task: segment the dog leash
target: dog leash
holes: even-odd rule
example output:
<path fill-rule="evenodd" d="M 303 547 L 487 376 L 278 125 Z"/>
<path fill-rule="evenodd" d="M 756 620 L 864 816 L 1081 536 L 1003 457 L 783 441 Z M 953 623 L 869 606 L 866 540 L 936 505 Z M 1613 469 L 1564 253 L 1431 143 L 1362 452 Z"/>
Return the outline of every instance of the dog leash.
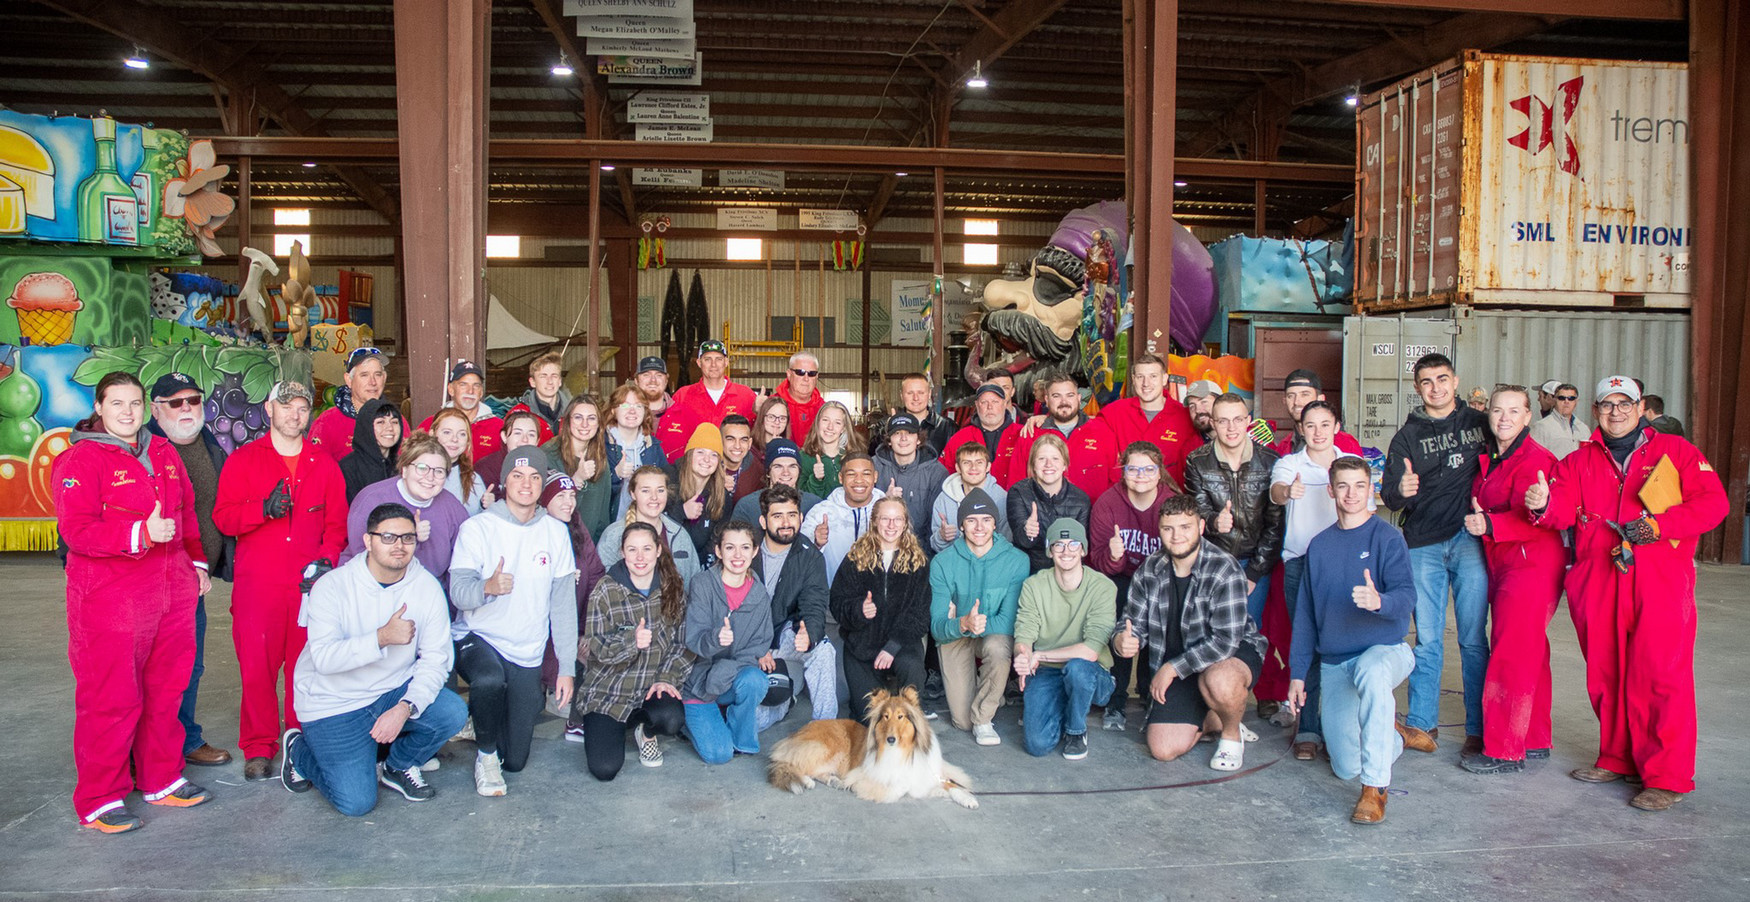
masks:
<path fill-rule="evenodd" d="M 974 791 L 976 797 L 1063 796 L 1140 792 L 1188 788 L 1222 784 L 1250 776 L 1271 767 L 1286 758 L 1292 748 L 1292 737 L 1280 754 L 1270 761 L 1223 776 L 1175 783 L 1130 787 L 1070 790 L 1022 790 L 1000 791 Z"/>

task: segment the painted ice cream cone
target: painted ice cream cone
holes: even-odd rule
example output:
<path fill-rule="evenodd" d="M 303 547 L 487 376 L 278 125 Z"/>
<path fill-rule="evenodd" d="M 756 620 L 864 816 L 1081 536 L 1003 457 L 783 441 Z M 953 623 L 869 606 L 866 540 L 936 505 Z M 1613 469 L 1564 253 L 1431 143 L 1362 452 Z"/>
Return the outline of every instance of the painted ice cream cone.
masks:
<path fill-rule="evenodd" d="M 25 275 L 17 282 L 6 304 L 16 312 L 21 336 L 24 342 L 31 345 L 54 345 L 66 343 L 72 340 L 76 315 L 83 305 L 72 282 L 57 272 L 36 272 Z"/>

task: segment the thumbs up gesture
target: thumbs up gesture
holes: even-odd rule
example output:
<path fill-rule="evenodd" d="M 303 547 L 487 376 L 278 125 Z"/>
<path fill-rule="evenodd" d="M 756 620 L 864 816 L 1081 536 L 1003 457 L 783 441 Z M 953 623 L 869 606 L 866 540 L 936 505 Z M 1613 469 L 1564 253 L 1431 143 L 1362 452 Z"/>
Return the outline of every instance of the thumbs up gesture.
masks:
<path fill-rule="evenodd" d="M 263 511 L 264 517 L 271 520 L 286 517 L 291 511 L 292 503 L 287 480 L 282 478 L 263 502 Z"/>
<path fill-rule="evenodd" d="M 1114 650 L 1119 656 L 1127 658 L 1133 657 L 1138 653 L 1140 646 L 1139 640 L 1134 632 L 1131 619 L 1127 618 L 1122 631 L 1116 637 L 1114 641 Z"/>
<path fill-rule="evenodd" d="M 1297 500 L 1303 498 L 1307 492 L 1301 475 L 1297 473 L 1294 479 L 1288 489 L 1288 498 Z"/>
<path fill-rule="evenodd" d="M 903 489 L 896 484 L 896 480 L 890 478 L 889 485 L 885 493 L 887 497 L 898 498 L 903 498 Z"/>
<path fill-rule="evenodd" d="M 958 537 L 958 531 L 956 527 L 950 524 L 946 516 L 938 514 L 940 524 L 938 533 L 944 542 L 952 542 Z"/>
<path fill-rule="evenodd" d="M 1037 539 L 1041 528 L 1039 521 L 1037 501 L 1031 504 L 1031 510 L 1030 515 L 1024 526 L 1027 536 L 1029 540 Z"/>
<path fill-rule="evenodd" d="M 1352 598 L 1357 607 L 1369 611 L 1378 611 L 1381 606 L 1381 597 L 1371 577 L 1370 570 L 1364 569 L 1364 585 L 1352 588 Z"/>
<path fill-rule="evenodd" d="M 704 506 L 703 497 L 701 496 L 686 501 L 682 504 L 683 511 L 688 521 L 696 521 L 700 518 L 704 511 Z"/>
<path fill-rule="evenodd" d="M 1121 561 L 1124 557 L 1126 550 L 1119 526 L 1114 525 L 1113 535 L 1109 543 L 1109 553 L 1110 559 L 1114 562 Z"/>
<path fill-rule="evenodd" d="M 722 626 L 718 633 L 718 640 L 721 647 L 730 647 L 734 642 L 734 633 L 732 629 L 729 616 L 725 616 Z"/>
<path fill-rule="evenodd" d="M 416 541 L 422 543 L 430 540 L 431 526 L 430 522 L 423 520 L 419 512 L 415 510 L 414 515 L 414 520 L 416 528 Z"/>
<path fill-rule="evenodd" d="M 809 651 L 811 644 L 805 621 L 798 623 L 796 630 L 794 641 L 795 650 L 799 653 L 805 653 Z"/>
<path fill-rule="evenodd" d="M 386 623 L 377 629 L 377 639 L 380 649 L 393 645 L 406 645 L 411 643 L 415 634 L 416 626 L 414 622 L 404 617 L 408 606 L 404 603 L 393 613 Z"/>
<path fill-rule="evenodd" d="M 162 502 L 155 502 L 153 509 L 145 520 L 145 528 L 150 541 L 155 544 L 159 544 L 171 541 L 175 538 L 176 528 L 175 521 L 162 516 Z"/>
<path fill-rule="evenodd" d="M 1527 509 L 1536 512 L 1541 511 L 1548 506 L 1550 497 L 1550 488 L 1549 483 L 1544 472 L 1540 469 L 1537 474 L 1537 481 L 1526 489 L 1524 501 Z"/>
<path fill-rule="evenodd" d="M 514 575 L 504 572 L 505 559 L 501 556 L 494 574 L 485 581 L 483 588 L 486 595 L 491 596 L 500 596 L 508 594 L 514 589 Z"/>
<path fill-rule="evenodd" d="M 872 592 L 866 592 L 866 596 L 862 608 L 862 612 L 865 619 L 872 620 L 877 616 L 877 608 L 872 598 Z"/>
<path fill-rule="evenodd" d="M 1234 528 L 1234 518 L 1232 501 L 1230 499 L 1216 518 L 1216 531 L 1220 534 L 1226 534 L 1232 532 Z"/>
<path fill-rule="evenodd" d="M 1473 512 L 1464 518 L 1464 526 L 1467 532 L 1473 536 L 1481 537 L 1487 534 L 1489 530 L 1489 522 L 1486 514 L 1477 498 L 1473 496 L 1472 501 Z"/>
<path fill-rule="evenodd" d="M 652 641 L 653 635 L 652 631 L 647 627 L 647 618 L 641 618 L 635 629 L 634 634 L 635 647 L 640 650 L 648 649 Z"/>
<path fill-rule="evenodd" d="M 1413 471 L 1413 463 L 1410 458 L 1404 457 L 1404 472 L 1399 481 L 1399 494 L 1405 498 L 1414 497 L 1419 491 L 1419 476 Z"/>
<path fill-rule="evenodd" d="M 814 537 L 814 541 L 817 546 L 824 547 L 828 541 L 829 535 L 829 524 L 827 518 L 823 516 L 822 520 L 815 530 Z"/>
<path fill-rule="evenodd" d="M 961 631 L 970 635 L 983 635 L 987 625 L 987 617 L 979 612 L 981 601 L 976 599 L 969 614 L 959 618 Z"/>
<path fill-rule="evenodd" d="M 821 480 L 825 479 L 826 473 L 824 462 L 822 458 L 817 457 L 814 461 L 812 469 L 813 476 L 817 480 Z"/>

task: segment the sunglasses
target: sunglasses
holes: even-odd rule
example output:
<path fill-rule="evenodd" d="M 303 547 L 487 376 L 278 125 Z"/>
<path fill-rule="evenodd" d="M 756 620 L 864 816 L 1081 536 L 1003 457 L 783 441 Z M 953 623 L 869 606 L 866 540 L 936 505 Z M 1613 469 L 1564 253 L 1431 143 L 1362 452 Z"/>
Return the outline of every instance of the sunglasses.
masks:
<path fill-rule="evenodd" d="M 804 377 L 817 377 L 819 374 L 819 370 L 807 370 L 792 368 L 791 372 L 796 375 Z"/>
<path fill-rule="evenodd" d="M 1555 395 L 1556 400 L 1563 402 L 1573 402 L 1578 400 L 1577 395 Z"/>
<path fill-rule="evenodd" d="M 198 406 L 203 403 L 203 399 L 198 395 L 191 397 L 184 397 L 164 399 L 158 402 L 162 404 L 167 408 L 173 410 L 181 409 L 185 407 Z"/>

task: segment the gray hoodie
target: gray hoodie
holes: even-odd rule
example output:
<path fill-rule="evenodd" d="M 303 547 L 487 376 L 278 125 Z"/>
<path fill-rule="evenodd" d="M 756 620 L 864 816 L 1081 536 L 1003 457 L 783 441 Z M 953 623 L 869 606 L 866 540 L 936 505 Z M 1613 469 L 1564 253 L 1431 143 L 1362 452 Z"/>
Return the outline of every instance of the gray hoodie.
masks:
<path fill-rule="evenodd" d="M 136 437 L 138 441 L 136 446 L 100 429 L 91 431 L 75 428 L 71 435 L 71 443 L 87 441 L 114 445 L 128 452 L 138 460 L 150 476 L 156 473 L 149 456 L 149 449 L 152 433 L 143 427 Z"/>
<path fill-rule="evenodd" d="M 887 493 L 892 486 L 900 489 L 909 513 L 914 533 L 927 549 L 932 506 L 945 478 L 950 474 L 936 458 L 926 456 L 921 449 L 912 463 L 903 465 L 896 462 L 890 448 L 884 447 L 875 452 L 873 458 L 877 473 L 877 486 Z"/>
<path fill-rule="evenodd" d="M 943 540 L 940 530 L 943 521 L 956 529 L 954 538 L 958 538 L 958 514 L 959 506 L 967 491 L 957 473 L 951 473 L 940 483 L 939 490 L 935 495 L 929 524 L 931 549 L 938 553 L 947 548 L 954 540 Z M 981 488 L 992 498 L 996 512 L 997 534 L 1006 539 L 1012 538 L 1007 515 L 1007 492 L 999 485 L 994 476 L 987 475 L 986 480 Z"/>
<path fill-rule="evenodd" d="M 736 611 L 730 612 L 720 564 L 714 565 L 689 580 L 683 633 L 686 646 L 698 657 L 682 688 L 686 698 L 711 702 L 730 688 L 738 672 L 746 666 L 755 666 L 772 647 L 773 623 L 771 599 L 764 586 L 750 571 L 748 596 Z M 719 637 L 725 618 L 729 619 L 734 642 L 726 647 L 720 644 Z"/>

